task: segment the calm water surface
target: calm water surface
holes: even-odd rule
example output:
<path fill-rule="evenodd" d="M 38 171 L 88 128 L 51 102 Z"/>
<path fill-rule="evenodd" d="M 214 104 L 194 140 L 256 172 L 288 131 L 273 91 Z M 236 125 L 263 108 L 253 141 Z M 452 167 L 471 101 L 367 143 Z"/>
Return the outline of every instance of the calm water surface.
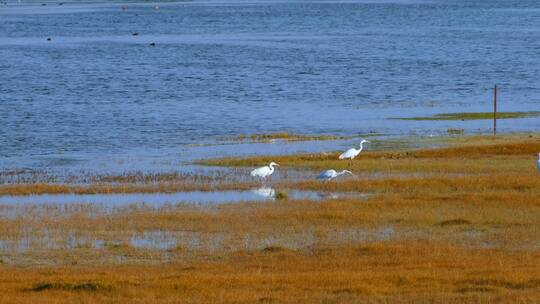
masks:
<path fill-rule="evenodd" d="M 207 192 L 195 191 L 168 193 L 134 193 L 112 194 L 47 194 L 20 196 L 0 196 L 0 217 L 14 217 L 28 212 L 28 210 L 16 210 L 21 207 L 33 207 L 37 209 L 57 206 L 66 205 L 80 204 L 95 208 L 100 208 L 110 212 L 122 207 L 149 207 L 156 208 L 186 204 L 203 207 L 226 203 L 270 201 L 276 200 L 277 190 L 265 186 L 247 191 L 217 191 Z M 322 192 L 292 190 L 283 192 L 292 200 L 310 200 L 314 201 L 325 199 L 366 199 L 372 194 L 366 193 Z"/>
<path fill-rule="evenodd" d="M 119 3 L 66 3 L 60 6 L 56 2 L 0 5 L 0 168 L 24 167 L 61 166 L 113 157 L 135 159 L 146 151 L 153 151 L 142 163 L 180 152 L 184 144 L 213 142 L 221 137 L 247 133 L 283 131 L 356 135 L 374 132 L 387 134 L 430 133 L 444 132 L 449 127 L 464 128 L 468 131 L 487 131 L 491 122 L 421 122 L 388 120 L 392 117 L 414 116 L 445 112 L 490 110 L 491 86 L 497 82 L 501 88 L 501 110 L 540 110 L 540 2 L 523 0 L 433 1 L 195 1 L 190 2 L 153 4 L 129 3 L 124 11 Z M 499 128 L 504 131 L 540 130 L 539 118 L 500 121 Z"/>

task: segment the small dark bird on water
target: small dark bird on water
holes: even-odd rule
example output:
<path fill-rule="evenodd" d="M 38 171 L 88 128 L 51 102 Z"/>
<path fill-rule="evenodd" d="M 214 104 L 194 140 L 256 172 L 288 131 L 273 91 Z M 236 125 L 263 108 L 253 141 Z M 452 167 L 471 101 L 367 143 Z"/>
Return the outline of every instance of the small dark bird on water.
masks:
<path fill-rule="evenodd" d="M 157 45 L 153 42 L 148 45 L 152 46 L 156 46 Z"/>
<path fill-rule="evenodd" d="M 140 34 L 137 32 L 132 33 L 133 36 L 137 36 Z"/>
<path fill-rule="evenodd" d="M 49 37 L 48 36 L 47 41 L 51 41 L 53 39 Z"/>

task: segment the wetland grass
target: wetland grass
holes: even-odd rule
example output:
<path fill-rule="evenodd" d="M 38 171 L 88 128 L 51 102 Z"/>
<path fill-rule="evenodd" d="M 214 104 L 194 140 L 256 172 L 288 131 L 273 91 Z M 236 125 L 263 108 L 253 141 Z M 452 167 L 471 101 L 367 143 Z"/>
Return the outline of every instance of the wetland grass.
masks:
<path fill-rule="evenodd" d="M 373 193 L 366 200 L 350 199 L 329 199 L 322 201 L 292 201 L 286 198 L 270 202 L 217 205 L 204 208 L 187 205 L 175 205 L 158 208 L 126 206 L 107 213 L 96 206 L 27 206 L 28 210 L 15 217 L 0 217 L 0 301 L 8 303 L 171 303 L 181 301 L 191 303 L 468 303 L 520 302 L 533 303 L 540 301 L 540 241 L 540 181 L 535 168 L 536 154 L 540 149 L 540 142 L 536 136 L 484 137 L 457 138 L 444 148 L 389 151 L 367 151 L 351 164 L 353 170 L 371 170 L 373 175 L 324 183 L 310 180 L 277 182 L 278 189 L 296 189 L 363 192 Z M 337 170 L 336 153 L 271 157 L 282 165 L 306 170 L 332 166 Z M 266 157 L 244 159 L 210 160 L 213 165 L 249 166 L 268 162 Z M 405 175 L 375 174 L 388 171 Z"/>

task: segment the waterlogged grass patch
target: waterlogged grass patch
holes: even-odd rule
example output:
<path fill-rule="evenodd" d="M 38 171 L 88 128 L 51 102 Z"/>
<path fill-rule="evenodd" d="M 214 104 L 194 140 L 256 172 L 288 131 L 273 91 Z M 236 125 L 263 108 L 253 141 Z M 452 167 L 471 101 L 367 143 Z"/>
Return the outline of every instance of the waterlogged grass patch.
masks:
<path fill-rule="evenodd" d="M 99 283 L 91 282 L 85 282 L 81 283 L 39 283 L 30 288 L 26 291 L 40 292 L 52 290 L 63 291 L 89 292 L 106 291 L 112 290 L 111 286 Z"/>
<path fill-rule="evenodd" d="M 283 191 L 278 191 L 275 196 L 275 199 L 278 200 L 287 200 L 289 197 L 288 193 Z"/>
<path fill-rule="evenodd" d="M 446 130 L 449 135 L 463 135 L 465 134 L 465 130 L 463 129 L 454 128 L 450 128 Z"/>
<path fill-rule="evenodd" d="M 423 121 L 446 120 L 478 120 L 493 119 L 493 112 L 466 112 L 462 113 L 444 113 L 426 117 L 412 117 L 394 118 L 392 119 L 407 120 Z M 540 111 L 529 111 L 525 112 L 497 112 L 497 119 L 516 119 L 525 118 L 536 117 L 540 116 Z"/>
<path fill-rule="evenodd" d="M 280 246 L 268 246 L 262 249 L 264 250 L 261 251 L 268 253 L 276 253 L 289 251 L 288 249 Z"/>

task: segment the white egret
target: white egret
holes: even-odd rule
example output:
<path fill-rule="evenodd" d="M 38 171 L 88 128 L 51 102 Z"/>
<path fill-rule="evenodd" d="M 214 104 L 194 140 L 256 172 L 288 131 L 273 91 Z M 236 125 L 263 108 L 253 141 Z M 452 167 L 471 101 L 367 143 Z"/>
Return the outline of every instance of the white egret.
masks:
<path fill-rule="evenodd" d="M 274 166 L 279 166 L 277 163 L 273 162 L 272 162 L 267 166 L 262 166 L 264 167 L 257 168 L 251 171 L 250 175 L 253 177 L 258 177 L 264 179 L 269 176 L 274 172 Z"/>
<path fill-rule="evenodd" d="M 340 172 L 336 172 L 338 171 L 332 169 L 322 172 L 317 178 L 319 179 L 328 181 L 339 176 L 347 173 L 351 175 L 352 176 L 354 176 L 355 175 L 351 172 L 347 170 L 344 170 Z"/>
<path fill-rule="evenodd" d="M 352 160 L 357 156 L 358 156 L 363 149 L 363 145 L 364 143 L 368 143 L 371 141 L 366 140 L 362 140 L 360 143 L 360 148 L 358 149 L 351 148 L 346 151 L 339 156 L 339 159 L 347 159 Z"/>

